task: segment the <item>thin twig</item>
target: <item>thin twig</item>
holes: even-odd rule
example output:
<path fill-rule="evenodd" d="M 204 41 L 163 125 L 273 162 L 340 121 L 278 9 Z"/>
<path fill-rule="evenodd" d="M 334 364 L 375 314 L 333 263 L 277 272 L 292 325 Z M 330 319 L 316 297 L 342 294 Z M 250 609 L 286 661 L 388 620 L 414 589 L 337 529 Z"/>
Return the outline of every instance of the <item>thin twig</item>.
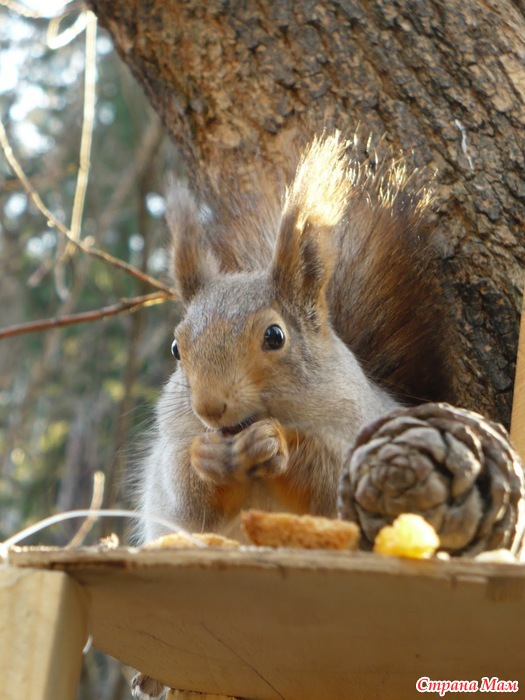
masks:
<path fill-rule="evenodd" d="M 147 295 L 139 296 L 129 299 L 125 299 L 120 302 L 97 310 L 68 315 L 56 318 L 47 319 L 10 326 L 0 330 L 0 340 L 8 337 L 12 337 L 23 334 L 67 326 L 94 321 L 117 315 L 124 312 L 130 312 L 140 308 L 163 303 L 170 299 L 175 299 L 171 294 L 164 292 L 158 292 Z"/>
<path fill-rule="evenodd" d="M 139 147 L 135 152 L 133 161 L 121 176 L 112 192 L 109 200 L 98 219 L 97 223 L 99 230 L 106 231 L 110 229 L 122 208 L 122 204 L 141 175 L 149 166 L 164 138 L 164 134 L 160 120 L 153 111 L 148 125 L 143 134 Z M 31 275 L 28 279 L 28 285 L 33 287 L 39 285 L 41 281 L 50 271 L 56 263 L 52 258 L 43 262 Z M 21 186 L 18 179 L 14 178 L 4 185 L 4 189 L 12 190 Z M 34 187 L 36 180 L 45 178 L 47 184 L 51 177 L 61 177 L 60 172 L 55 175 L 47 174 L 33 177 L 31 181 Z M 68 174 L 66 169 L 61 174 Z"/>
<path fill-rule="evenodd" d="M 78 16 L 72 25 L 71 25 L 63 31 L 59 33 L 61 22 L 67 13 L 62 14 L 49 20 L 47 35 L 47 44 L 49 48 L 53 50 L 61 48 L 69 44 L 85 29 L 89 19 L 90 12 L 84 9 Z"/>
<path fill-rule="evenodd" d="M 98 511 L 102 506 L 104 493 L 105 477 L 104 473 L 100 471 L 95 471 L 93 478 L 93 491 L 91 503 L 89 507 L 89 511 Z M 84 543 L 85 539 L 93 527 L 97 519 L 96 515 L 91 515 L 86 518 L 77 532 L 66 546 L 66 549 L 68 549 L 80 546 Z"/>
<path fill-rule="evenodd" d="M 79 241 L 86 191 L 89 177 L 91 148 L 94 123 L 95 103 L 96 67 L 96 49 L 97 17 L 88 10 L 87 15 L 85 46 L 84 108 L 79 159 L 79 168 L 77 176 L 77 184 L 74 198 L 70 229 L 73 237 Z M 71 255 L 73 246 L 69 242 L 65 252 L 66 259 Z"/>
<path fill-rule="evenodd" d="M 29 9 L 14 0 L 0 0 L 0 4 L 6 7 L 12 11 L 24 17 L 31 19 L 40 19 L 45 16 L 38 12 Z"/>
<path fill-rule="evenodd" d="M 96 59 L 96 49 L 97 17 L 91 12 L 87 10 L 77 17 L 77 22 L 83 17 L 84 23 L 79 24 L 77 33 L 85 29 L 85 43 L 84 94 L 82 127 L 79 154 L 79 164 L 71 217 L 70 231 L 72 236 L 76 241 L 80 240 L 82 219 L 90 169 L 90 159 L 95 113 Z M 58 295 L 62 299 L 66 299 L 70 295 L 65 280 L 65 265 L 77 249 L 73 243 L 68 241 L 55 266 L 55 281 Z M 60 19 L 50 22 L 48 33 L 48 44 L 54 48 L 61 46 L 60 37 L 56 34 L 60 23 Z M 69 41 L 67 30 L 61 35 L 65 42 Z M 53 27 L 55 45 L 50 44 Z M 76 23 L 70 29 L 74 29 Z"/>
<path fill-rule="evenodd" d="M 102 260 L 113 267 L 121 270 L 141 281 L 164 292 L 171 297 L 174 297 L 174 290 L 150 276 L 142 272 L 133 266 L 101 250 L 73 238 L 69 229 L 56 218 L 43 202 L 40 196 L 32 186 L 15 156 L 9 143 L 2 121 L 0 119 L 0 143 L 9 164 L 21 182 L 32 202 L 47 220 L 49 226 L 54 227 L 76 246 L 85 253 Z"/>
<path fill-rule="evenodd" d="M 7 7 L 10 10 L 29 19 L 41 19 L 50 20 L 48 15 L 28 8 L 15 0 L 0 0 L 0 5 Z M 63 17 L 74 11 L 82 9 L 83 3 L 82 1 L 74 2 L 71 0 L 67 0 L 65 6 L 55 18 Z"/>

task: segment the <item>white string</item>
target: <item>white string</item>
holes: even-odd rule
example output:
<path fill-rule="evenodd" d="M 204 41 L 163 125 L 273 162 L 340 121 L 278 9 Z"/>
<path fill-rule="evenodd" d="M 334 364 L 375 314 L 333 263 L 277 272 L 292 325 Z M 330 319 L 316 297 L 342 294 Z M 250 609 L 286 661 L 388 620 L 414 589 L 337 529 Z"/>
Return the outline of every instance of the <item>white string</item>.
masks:
<path fill-rule="evenodd" d="M 50 516 L 22 530 L 4 541 L 0 543 L 0 557 L 4 559 L 8 558 L 8 549 L 34 534 L 57 523 L 70 519 L 81 517 L 117 517 L 152 521 L 172 531 L 183 535 L 193 544 L 200 547 L 206 546 L 194 538 L 186 530 L 174 523 L 159 516 L 143 514 L 128 510 L 122 509 L 100 509 L 96 510 L 84 509 L 68 511 L 52 516 Z"/>

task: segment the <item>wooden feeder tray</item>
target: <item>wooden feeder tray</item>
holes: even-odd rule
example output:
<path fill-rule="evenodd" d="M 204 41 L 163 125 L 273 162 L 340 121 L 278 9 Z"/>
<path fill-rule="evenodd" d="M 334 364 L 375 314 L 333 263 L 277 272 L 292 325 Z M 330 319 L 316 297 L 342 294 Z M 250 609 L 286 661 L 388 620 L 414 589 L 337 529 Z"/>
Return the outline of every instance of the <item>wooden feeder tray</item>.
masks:
<path fill-rule="evenodd" d="M 523 650 L 525 622 L 525 567 L 517 564 L 478 563 L 470 560 L 412 561 L 366 554 L 318 551 L 193 549 L 173 550 L 62 550 L 22 549 L 11 553 L 10 565 L 1 572 L 0 610 L 10 632 L 1 636 L 0 663 L 7 698 L 74 698 L 82 648 L 90 632 L 96 647 L 168 685 L 183 690 L 261 700 L 325 700 L 419 697 L 415 684 L 420 677 L 482 681 L 483 677 L 515 681 L 525 689 Z"/>

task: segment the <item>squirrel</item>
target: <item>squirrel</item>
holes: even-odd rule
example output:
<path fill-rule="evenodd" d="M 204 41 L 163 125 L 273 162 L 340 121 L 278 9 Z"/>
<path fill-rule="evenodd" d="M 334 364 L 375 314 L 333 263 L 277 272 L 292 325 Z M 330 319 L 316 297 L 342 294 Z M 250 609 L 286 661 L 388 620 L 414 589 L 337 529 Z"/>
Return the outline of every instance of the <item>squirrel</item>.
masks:
<path fill-rule="evenodd" d="M 160 515 L 191 531 L 237 532 L 240 510 L 249 507 L 336 517 L 337 487 L 342 466 L 359 428 L 398 405 L 447 398 L 446 326 L 431 226 L 427 223 L 432 197 L 428 189 L 415 190 L 403 161 L 359 162 L 339 132 L 315 137 L 304 151 L 279 208 L 266 224 L 251 213 L 244 218 L 241 211 L 231 227 L 204 216 L 189 188 L 178 184 L 168 194 L 167 219 L 172 238 L 172 264 L 177 293 L 186 308 L 182 322 L 175 329 L 172 352 L 178 363 L 157 404 L 155 436 L 141 468 L 140 513 Z M 147 541 L 166 532 L 147 517 L 140 536 Z"/>

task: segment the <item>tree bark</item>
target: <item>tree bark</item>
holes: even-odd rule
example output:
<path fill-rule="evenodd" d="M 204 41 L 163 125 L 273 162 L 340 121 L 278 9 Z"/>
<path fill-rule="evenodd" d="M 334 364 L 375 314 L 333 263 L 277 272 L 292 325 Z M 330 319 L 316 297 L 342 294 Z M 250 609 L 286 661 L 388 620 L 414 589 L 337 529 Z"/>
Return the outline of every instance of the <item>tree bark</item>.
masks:
<path fill-rule="evenodd" d="M 91 0 L 91 5 L 176 142 L 181 146 L 192 174 L 213 170 L 242 179 L 256 160 L 275 167 L 283 162 L 299 131 L 336 127 L 353 133 L 358 124 L 377 141 L 383 136 L 396 152 L 411 153 L 414 165 L 436 173 L 438 230 L 443 243 L 446 290 L 457 321 L 460 357 L 455 372 L 456 402 L 509 424 L 523 283 L 525 203 L 525 10 L 522 0 L 444 0 L 436 4 L 421 0 L 305 0 L 270 2 L 252 0 Z"/>

